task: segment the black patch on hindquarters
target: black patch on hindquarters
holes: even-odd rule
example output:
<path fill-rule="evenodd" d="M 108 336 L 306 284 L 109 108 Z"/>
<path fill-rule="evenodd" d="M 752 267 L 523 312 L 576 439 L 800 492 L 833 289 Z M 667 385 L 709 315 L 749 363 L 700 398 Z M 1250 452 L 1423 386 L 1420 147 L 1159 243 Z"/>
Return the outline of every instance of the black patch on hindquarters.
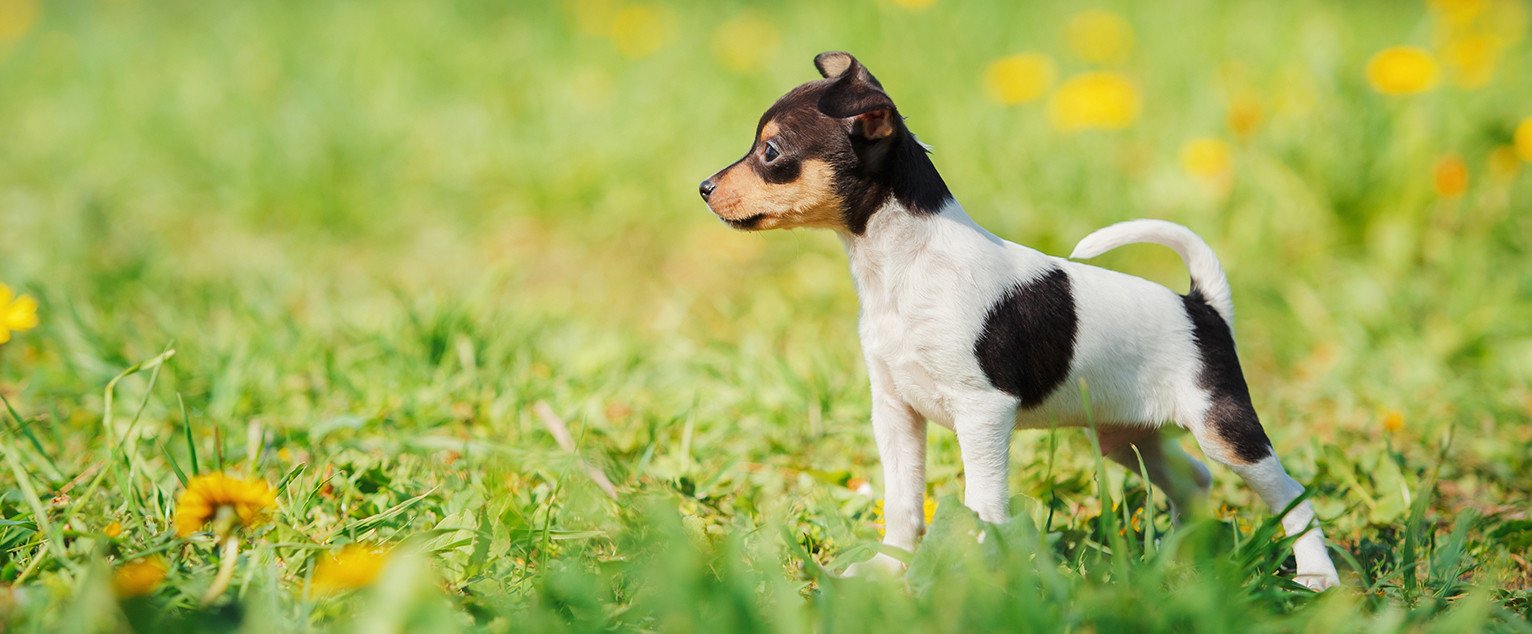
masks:
<path fill-rule="evenodd" d="M 1229 445 L 1235 457 L 1249 464 L 1273 454 L 1272 447 L 1253 407 L 1237 356 L 1235 345 L 1228 323 L 1206 301 L 1199 290 L 1194 289 L 1184 297 L 1184 304 L 1193 328 L 1192 332 L 1202 366 L 1198 377 L 1200 386 L 1208 391 L 1210 402 L 1205 421 L 1215 433 Z"/>
<path fill-rule="evenodd" d="M 983 371 L 993 386 L 1018 398 L 1023 409 L 1037 407 L 1066 380 L 1071 366 L 1078 327 L 1078 320 L 1069 277 L 1064 270 L 1055 268 L 1037 278 L 1014 286 L 990 308 L 981 334 L 974 347 L 976 357 Z"/>

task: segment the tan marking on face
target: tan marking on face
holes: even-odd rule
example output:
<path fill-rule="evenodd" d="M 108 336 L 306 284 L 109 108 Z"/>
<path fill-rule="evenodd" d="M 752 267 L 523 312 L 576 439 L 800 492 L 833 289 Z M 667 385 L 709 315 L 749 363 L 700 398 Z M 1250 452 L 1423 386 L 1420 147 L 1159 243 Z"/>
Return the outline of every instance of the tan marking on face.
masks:
<path fill-rule="evenodd" d="M 845 228 L 841 211 L 842 201 L 834 192 L 834 170 L 824 160 L 808 159 L 801 164 L 799 178 L 791 182 L 779 184 L 764 182 L 747 163 L 742 162 L 726 170 L 717 180 L 717 187 L 709 199 L 710 206 L 716 214 L 727 220 L 743 220 L 758 215 L 763 216 L 754 229 L 794 228 L 798 227 Z"/>
<path fill-rule="evenodd" d="M 763 124 L 758 140 L 759 141 L 763 142 L 778 135 L 780 131 L 780 128 L 775 119 Z"/>

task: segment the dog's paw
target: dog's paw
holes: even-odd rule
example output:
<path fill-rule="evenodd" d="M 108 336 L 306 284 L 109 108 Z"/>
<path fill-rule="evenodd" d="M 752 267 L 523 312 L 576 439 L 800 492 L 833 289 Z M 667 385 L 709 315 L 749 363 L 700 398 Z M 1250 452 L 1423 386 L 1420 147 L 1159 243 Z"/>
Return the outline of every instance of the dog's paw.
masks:
<path fill-rule="evenodd" d="M 1340 585 L 1340 581 L 1336 572 L 1333 570 L 1310 573 L 1300 573 L 1294 576 L 1294 581 L 1316 592 L 1321 592 Z"/>
<path fill-rule="evenodd" d="M 906 569 L 906 565 L 898 559 L 883 553 L 879 553 L 871 559 L 850 565 L 839 577 L 844 578 L 893 578 L 902 575 Z"/>

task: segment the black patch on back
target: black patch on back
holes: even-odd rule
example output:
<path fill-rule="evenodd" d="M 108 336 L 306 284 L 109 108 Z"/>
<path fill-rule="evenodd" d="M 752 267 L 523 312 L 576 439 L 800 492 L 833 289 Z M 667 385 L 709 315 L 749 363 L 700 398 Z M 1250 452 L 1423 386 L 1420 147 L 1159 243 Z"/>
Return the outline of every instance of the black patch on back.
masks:
<path fill-rule="evenodd" d="M 990 308 L 981 334 L 973 349 L 984 374 L 995 387 L 1020 399 L 1022 408 L 1035 408 L 1064 382 L 1070 370 L 1078 327 L 1078 321 L 1069 276 L 1061 269 L 1056 268 L 1038 278 L 1015 286 Z"/>
<path fill-rule="evenodd" d="M 1237 457 L 1251 464 L 1272 454 L 1272 447 L 1253 407 L 1237 356 L 1234 341 L 1228 324 L 1203 297 L 1200 291 L 1194 288 L 1183 300 L 1187 314 L 1192 324 L 1192 332 L 1202 366 L 1199 376 L 1199 385 L 1209 391 L 1210 403 L 1206 421 L 1218 436 L 1228 442 Z"/>

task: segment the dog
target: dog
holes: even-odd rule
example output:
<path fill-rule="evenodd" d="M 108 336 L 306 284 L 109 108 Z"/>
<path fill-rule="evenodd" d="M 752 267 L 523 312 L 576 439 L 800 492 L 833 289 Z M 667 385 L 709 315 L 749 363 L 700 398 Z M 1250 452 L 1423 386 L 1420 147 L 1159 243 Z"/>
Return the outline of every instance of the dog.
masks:
<path fill-rule="evenodd" d="M 860 302 L 859 333 L 872 390 L 871 419 L 883 469 L 886 546 L 911 552 L 925 529 L 923 512 L 927 421 L 956 432 L 965 474 L 964 504 L 987 523 L 1007 520 L 1009 446 L 1013 430 L 1092 424 L 1103 455 L 1137 472 L 1140 455 L 1149 479 L 1168 496 L 1174 514 L 1200 503 L 1212 482 L 1206 466 L 1161 437 L 1167 420 L 1189 431 L 1208 458 L 1231 469 L 1261 496 L 1295 540 L 1296 581 L 1318 591 L 1340 583 L 1309 501 L 1297 501 L 1305 489 L 1286 473 L 1257 417 L 1235 352 L 1231 290 L 1216 255 L 1202 239 L 1183 226 L 1160 220 L 1132 220 L 1101 229 L 1084 238 L 1066 260 L 1000 239 L 974 222 L 955 199 L 880 82 L 853 55 L 838 51 L 819 54 L 813 61 L 823 79 L 802 84 L 782 96 L 760 117 L 749 153 L 702 182 L 699 193 L 713 213 L 733 228 L 749 231 L 806 227 L 834 230 L 844 244 Z M 1190 271 L 1190 291 L 1184 296 L 1151 281 L 1077 262 L 1129 243 L 1154 243 L 1175 249 Z M 850 575 L 904 570 L 900 560 L 882 553 L 847 570 Z"/>

